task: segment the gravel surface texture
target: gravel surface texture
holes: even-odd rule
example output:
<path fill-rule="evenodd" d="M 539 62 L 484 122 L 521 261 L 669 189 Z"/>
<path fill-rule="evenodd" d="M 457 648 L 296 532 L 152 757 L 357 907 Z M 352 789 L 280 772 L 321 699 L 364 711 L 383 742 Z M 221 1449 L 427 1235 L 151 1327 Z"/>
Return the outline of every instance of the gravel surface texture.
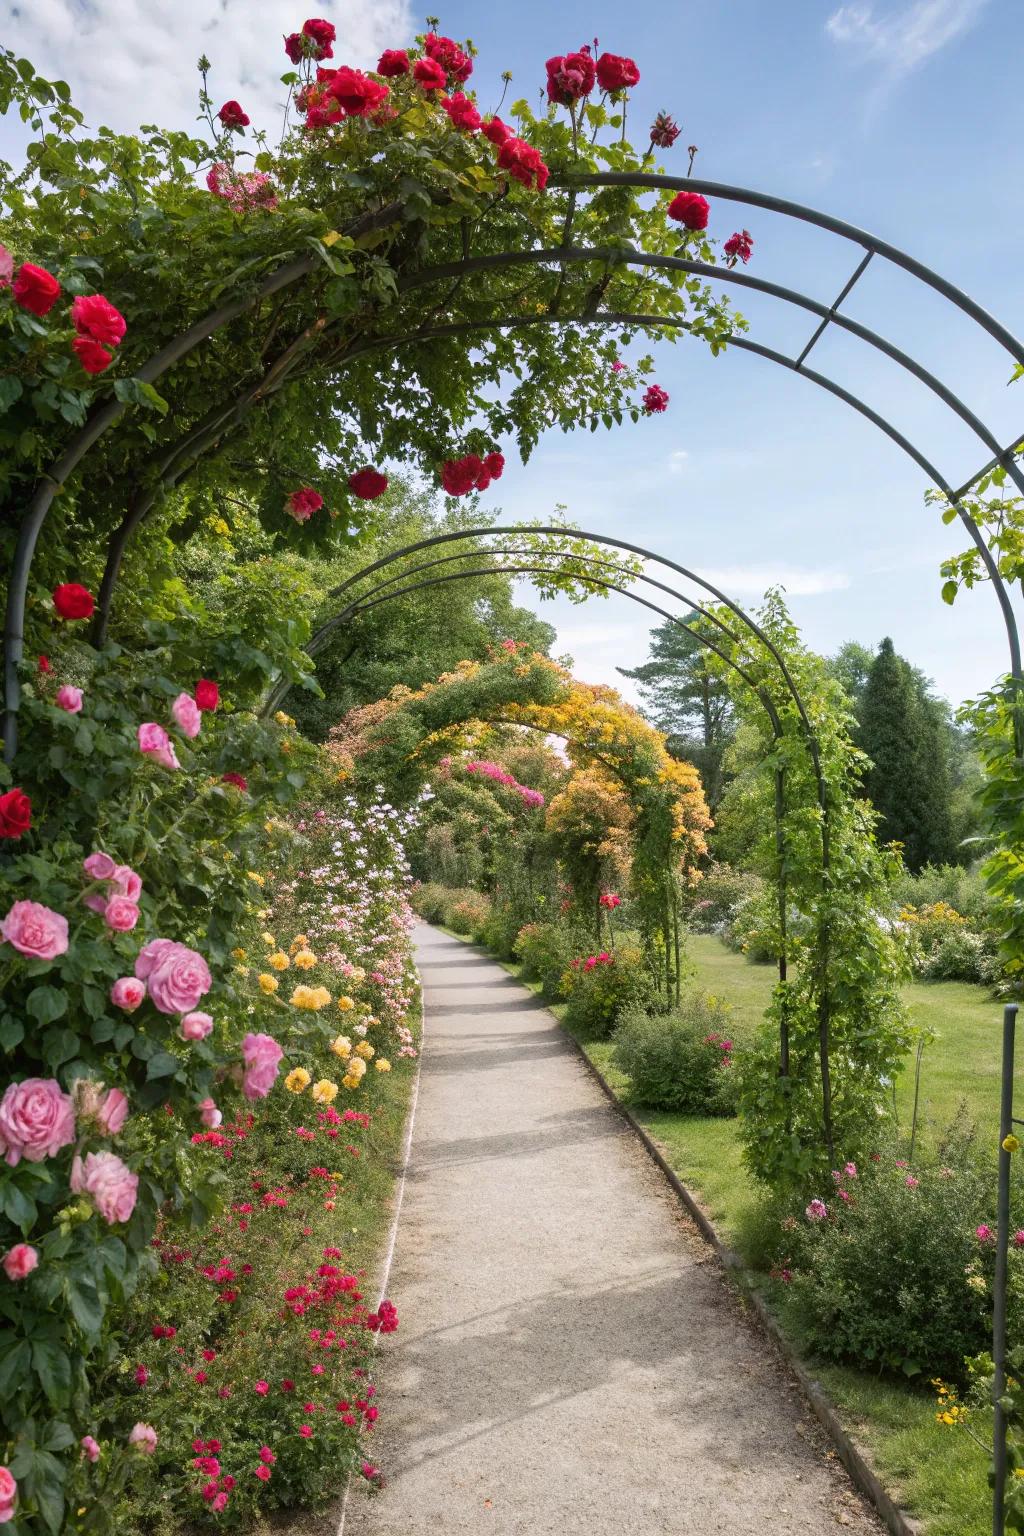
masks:
<path fill-rule="evenodd" d="M 477 1536 L 605 1536 L 798 1536 L 882 1532 L 882 1524 L 860 1499 L 774 1351 L 745 1316 L 740 1302 L 652 1163 L 592 1080 L 550 1013 L 492 960 L 447 935 L 421 926 L 416 940 L 425 989 L 426 1027 L 420 1096 L 389 1294 L 399 1309 L 400 1331 L 384 1343 L 379 1372 L 382 1418 L 366 1449 L 388 1478 L 381 1492 L 354 1484 L 344 1513 L 344 1536 Z"/>

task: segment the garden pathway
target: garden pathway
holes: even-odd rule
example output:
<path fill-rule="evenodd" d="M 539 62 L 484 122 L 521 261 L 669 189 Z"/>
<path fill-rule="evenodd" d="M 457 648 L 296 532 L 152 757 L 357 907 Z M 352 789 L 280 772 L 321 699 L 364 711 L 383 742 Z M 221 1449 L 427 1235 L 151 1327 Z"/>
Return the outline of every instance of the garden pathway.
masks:
<path fill-rule="evenodd" d="M 372 1492 L 357 1478 L 344 1515 L 344 1536 L 548 1536 L 691 1536 L 735 1536 L 880 1532 L 770 1348 L 746 1321 L 722 1273 L 652 1165 L 538 1000 L 477 950 L 423 926 L 416 943 L 425 987 L 426 1032 L 419 1103 L 389 1293 L 399 1309 L 400 1331 L 383 1344 L 380 1424 L 367 1448 L 388 1475 L 384 1491 Z"/>

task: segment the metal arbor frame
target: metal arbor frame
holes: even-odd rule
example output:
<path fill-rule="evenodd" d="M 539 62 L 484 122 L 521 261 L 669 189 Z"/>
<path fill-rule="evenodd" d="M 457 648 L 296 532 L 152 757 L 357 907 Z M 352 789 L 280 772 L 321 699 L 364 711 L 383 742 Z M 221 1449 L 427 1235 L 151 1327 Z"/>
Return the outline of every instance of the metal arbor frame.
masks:
<path fill-rule="evenodd" d="M 1000 607 L 1007 638 L 1010 675 L 1022 680 L 1020 639 L 1010 596 L 983 536 L 962 499 L 985 471 L 999 465 L 1023 495 L 1024 476 L 1013 454 L 1022 438 L 1005 445 L 947 385 L 893 342 L 843 313 L 842 306 L 872 260 L 888 262 L 932 290 L 996 341 L 1016 364 L 1024 365 L 1024 343 L 961 290 L 898 248 L 848 223 L 786 199 L 702 179 L 637 172 L 552 176 L 548 186 L 570 192 L 562 241 L 557 247 L 475 256 L 467 249 L 461 260 L 413 272 L 399 280 L 398 296 L 441 282 L 464 283 L 471 274 L 532 265 L 559 268 L 585 264 L 681 272 L 763 293 L 814 315 L 818 325 L 795 358 L 743 336 L 732 336 L 727 345 L 762 357 L 815 383 L 862 415 L 900 447 L 948 498 L 978 551 Z M 620 247 L 592 249 L 571 244 L 577 196 L 611 187 L 657 192 L 698 191 L 714 199 L 775 213 L 836 235 L 860 253 L 855 269 L 831 304 L 745 272 L 687 258 Z M 322 316 L 306 327 L 272 360 L 262 377 L 225 400 L 169 450 L 158 467 L 155 482 L 139 490 L 111 539 L 95 635 L 103 639 L 124 547 L 161 496 L 174 487 L 207 452 L 214 451 L 256 405 L 304 372 L 338 368 L 369 351 L 398 349 L 408 342 L 440 336 L 470 336 L 531 325 L 602 325 L 671 332 L 687 329 L 685 321 L 640 313 L 599 313 L 596 307 L 574 316 L 555 312 L 513 320 L 493 315 L 483 320 L 427 326 L 405 333 L 342 337 L 320 362 L 309 359 L 321 339 L 337 339 Z M 829 377 L 807 366 L 807 358 L 829 326 L 836 326 L 886 356 L 928 388 L 979 439 L 989 458 L 958 488 L 884 415 Z M 115 425 L 126 407 L 112 399 L 93 411 L 87 423 L 39 480 L 23 512 L 9 576 L 4 631 L 4 753 L 7 763 L 15 758 L 26 601 L 33 554 L 53 502 L 99 440 Z M 152 384 L 221 328 L 269 296 L 308 279 L 318 258 L 311 254 L 281 266 L 253 290 L 209 312 L 151 356 L 137 371 L 137 377 Z M 393 225 L 401 216 L 401 204 L 391 203 L 360 216 L 343 232 L 356 235 Z M 996 1341 L 997 1388 L 1002 1385 L 1003 1362 Z"/>

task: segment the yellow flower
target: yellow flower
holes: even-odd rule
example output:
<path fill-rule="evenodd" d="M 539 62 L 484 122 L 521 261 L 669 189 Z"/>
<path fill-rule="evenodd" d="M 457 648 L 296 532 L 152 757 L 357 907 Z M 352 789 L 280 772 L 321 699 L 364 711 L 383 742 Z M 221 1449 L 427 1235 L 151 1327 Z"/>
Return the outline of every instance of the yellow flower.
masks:
<path fill-rule="evenodd" d="M 263 942 L 271 950 L 276 949 L 277 945 L 276 937 L 268 931 L 264 931 L 262 935 Z"/>
<path fill-rule="evenodd" d="M 308 970 L 317 964 L 317 958 L 313 952 L 307 949 L 303 949 L 294 954 L 294 964 L 301 969 Z"/>
<path fill-rule="evenodd" d="M 1011 1154 L 1017 1152 L 1020 1148 L 1021 1143 L 1017 1137 L 1011 1133 L 1004 1138 L 1001 1144 L 1003 1150 Z"/>
<path fill-rule="evenodd" d="M 311 1080 L 311 1074 L 305 1069 L 297 1066 L 285 1077 L 285 1087 L 291 1092 L 297 1094 L 303 1092 Z"/>
<path fill-rule="evenodd" d="M 391 1068 L 391 1064 L 389 1060 L 385 1058 L 378 1058 L 375 1064 L 375 1069 L 379 1072 L 383 1073 L 390 1072 Z"/>
<path fill-rule="evenodd" d="M 290 1000 L 292 1005 L 299 1008 L 315 1011 L 315 1005 L 313 1001 L 313 989 L 303 983 L 293 989 Z"/>
<path fill-rule="evenodd" d="M 348 1075 L 361 1079 L 366 1070 L 366 1064 L 364 1060 L 358 1057 L 353 1056 L 349 1061 L 347 1070 Z"/>
<path fill-rule="evenodd" d="M 247 877 L 259 886 L 262 887 L 265 883 L 264 877 L 258 873 L 250 870 L 251 871 L 247 871 Z"/>
<path fill-rule="evenodd" d="M 221 518 L 213 519 L 212 526 L 214 531 L 220 536 L 225 537 L 230 535 L 230 528 L 227 522 Z"/>
<path fill-rule="evenodd" d="M 270 967 L 276 971 L 283 971 L 288 968 L 290 962 L 287 955 L 282 951 L 279 950 L 269 956 L 267 962 Z"/>
<path fill-rule="evenodd" d="M 338 1094 L 338 1085 L 329 1079 L 321 1079 L 312 1088 L 312 1098 L 319 1103 L 331 1103 Z"/>
<path fill-rule="evenodd" d="M 261 973 L 258 978 L 258 983 L 261 990 L 264 994 L 269 995 L 274 993 L 278 990 L 279 984 L 275 976 L 265 973 Z"/>
<path fill-rule="evenodd" d="M 247 952 L 244 948 L 238 947 L 231 951 L 233 958 L 239 961 L 244 961 L 247 957 Z"/>
<path fill-rule="evenodd" d="M 337 1005 L 340 1010 L 344 1012 L 352 1010 L 355 1006 L 353 999 L 346 995 L 342 995 L 338 1000 Z"/>
<path fill-rule="evenodd" d="M 329 1005 L 331 1001 L 331 994 L 329 989 L 323 986 L 314 989 L 313 994 L 315 1008 L 319 1010 Z"/>
<path fill-rule="evenodd" d="M 368 1061 L 375 1055 L 374 1047 L 364 1040 L 359 1043 L 355 1048 L 355 1054 L 363 1058 Z"/>
<path fill-rule="evenodd" d="M 272 834 L 274 831 L 274 825 L 272 821 L 269 820 L 264 823 L 264 829 L 267 834 Z"/>
<path fill-rule="evenodd" d="M 294 727 L 295 723 L 294 719 L 288 715 L 282 710 L 278 710 L 274 716 L 275 721 L 280 725 Z"/>
<path fill-rule="evenodd" d="M 345 1088 L 349 1090 L 353 1090 L 358 1088 L 360 1083 L 360 1078 L 356 1076 L 352 1076 L 347 1074 L 342 1081 Z"/>
<path fill-rule="evenodd" d="M 301 934 L 295 937 L 290 946 L 290 953 L 294 955 L 297 951 L 308 948 L 309 944 L 308 936 Z"/>
<path fill-rule="evenodd" d="M 364 968 L 356 966 L 352 970 L 350 974 L 351 979 L 358 982 L 365 979 L 366 972 Z"/>
<path fill-rule="evenodd" d="M 330 1048 L 333 1053 L 341 1058 L 345 1058 L 351 1055 L 351 1042 L 349 1038 L 340 1034 L 331 1043 Z"/>

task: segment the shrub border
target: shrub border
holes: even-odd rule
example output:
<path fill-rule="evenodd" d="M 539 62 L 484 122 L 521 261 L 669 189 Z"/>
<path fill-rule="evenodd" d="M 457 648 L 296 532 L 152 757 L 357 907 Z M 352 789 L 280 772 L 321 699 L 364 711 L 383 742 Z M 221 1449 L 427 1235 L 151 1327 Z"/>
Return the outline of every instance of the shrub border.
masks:
<path fill-rule="evenodd" d="M 750 1306 L 762 1331 L 767 1334 L 814 1413 L 834 1443 L 840 1459 L 860 1492 L 868 1499 L 894 1536 L 923 1536 L 924 1528 L 897 1505 L 837 1416 L 836 1411 L 822 1389 L 796 1355 L 763 1297 L 754 1288 L 751 1275 L 738 1254 L 723 1242 L 708 1215 L 665 1158 L 658 1145 L 616 1093 L 580 1043 L 547 1005 L 541 1004 L 616 1111 L 632 1131 L 662 1174 L 729 1276 L 737 1278 L 742 1299 Z M 489 951 L 468 938 L 445 928 L 443 932 L 480 951 L 501 964 Z"/>

